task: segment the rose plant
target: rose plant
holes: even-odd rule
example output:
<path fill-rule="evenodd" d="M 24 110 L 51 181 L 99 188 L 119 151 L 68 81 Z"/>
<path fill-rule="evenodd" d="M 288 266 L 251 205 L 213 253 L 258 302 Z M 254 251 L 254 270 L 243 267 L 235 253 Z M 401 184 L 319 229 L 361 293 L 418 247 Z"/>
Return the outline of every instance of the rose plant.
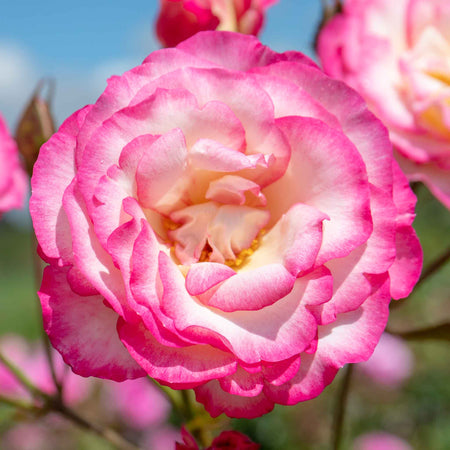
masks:
<path fill-rule="evenodd" d="M 21 208 L 24 204 L 27 187 L 27 179 L 24 171 L 20 163 L 18 149 L 16 144 L 9 132 L 6 123 L 0 114 L 0 216 L 3 213 L 15 208 Z"/>
<path fill-rule="evenodd" d="M 236 31 L 246 34 L 258 35 L 263 25 L 265 10 L 278 0 L 160 0 L 160 11 L 156 23 L 156 34 L 162 45 L 167 47 L 174 46 L 189 37 L 200 31 L 213 30 L 217 29 L 221 30 Z"/>
<path fill-rule="evenodd" d="M 74 113 L 42 148 L 34 169 L 30 209 L 42 256 L 47 263 L 40 292 L 45 328 L 53 344 L 77 374 L 120 380 L 148 375 L 175 389 L 192 388 L 212 416 L 256 417 L 270 411 L 276 403 L 289 405 L 318 396 L 343 365 L 369 359 L 387 322 L 389 301 L 409 294 L 421 269 L 421 249 L 412 226 L 415 198 L 393 158 L 387 130 L 367 108 L 361 97 L 344 83 L 328 78 L 310 59 L 297 52 L 275 53 L 250 36 L 225 32 L 202 32 L 171 49 L 155 51 L 140 65 L 119 77 L 112 77 L 97 102 Z"/>
<path fill-rule="evenodd" d="M 332 76 L 342 79 L 357 90 L 367 101 L 371 109 L 389 128 L 391 139 L 397 151 L 396 157 L 403 170 L 411 180 L 423 181 L 443 204 L 450 208 L 450 33 L 448 24 L 450 19 L 450 3 L 446 0 L 347 0 L 344 4 L 342 14 L 338 14 L 324 27 L 319 36 L 317 50 L 325 71 Z"/>

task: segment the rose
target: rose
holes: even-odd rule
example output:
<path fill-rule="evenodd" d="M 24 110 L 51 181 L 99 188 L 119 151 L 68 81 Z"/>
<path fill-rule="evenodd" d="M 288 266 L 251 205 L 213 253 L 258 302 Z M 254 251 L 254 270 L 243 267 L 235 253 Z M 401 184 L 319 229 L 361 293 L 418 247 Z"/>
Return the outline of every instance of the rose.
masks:
<path fill-rule="evenodd" d="M 21 208 L 24 204 L 27 186 L 27 181 L 26 176 L 21 166 L 19 159 L 17 146 L 14 140 L 9 133 L 5 121 L 0 114 L 0 216 L 3 213 L 15 208 Z"/>
<path fill-rule="evenodd" d="M 344 4 L 344 11 L 332 19 L 320 33 L 318 41 L 318 53 L 327 73 L 343 80 L 362 94 L 373 112 L 378 115 L 389 129 L 391 139 L 397 151 L 396 157 L 403 170 L 411 180 L 424 181 L 437 198 L 450 209 L 450 36 L 448 26 L 450 18 L 450 3 L 446 0 L 347 0 Z"/>
<path fill-rule="evenodd" d="M 222 449 L 233 450 L 256 450 L 260 449 L 260 445 L 253 442 L 245 435 L 236 431 L 227 431 L 223 431 L 223 432 L 214 439 L 210 446 L 209 446 L 204 450 L 218 450 Z M 184 427 L 181 429 L 181 435 L 183 443 L 176 442 L 175 450 L 200 450 L 194 438 L 188 433 Z"/>
<path fill-rule="evenodd" d="M 160 0 L 160 10 L 156 24 L 156 33 L 162 45 L 169 47 L 174 46 L 191 36 L 200 31 L 219 29 L 233 31 L 238 31 L 245 34 L 257 35 L 261 29 L 264 21 L 264 14 L 266 9 L 278 0 Z"/>
<path fill-rule="evenodd" d="M 275 403 L 292 404 L 317 396 L 344 364 L 369 358 L 387 322 L 389 298 L 407 296 L 419 276 L 422 254 L 412 226 L 415 199 L 393 158 L 386 128 L 369 112 L 360 96 L 341 82 L 328 78 L 305 56 L 296 52 L 277 54 L 250 36 L 225 32 L 203 32 L 174 48 L 154 52 L 139 66 L 119 77 L 113 77 L 97 102 L 73 114 L 41 149 L 32 180 L 31 213 L 42 256 L 48 262 L 40 292 L 46 330 L 53 344 L 77 374 L 122 380 L 147 374 L 172 388 L 194 388 L 198 399 L 214 416 L 224 412 L 230 416 L 255 417 L 271 410 Z"/>

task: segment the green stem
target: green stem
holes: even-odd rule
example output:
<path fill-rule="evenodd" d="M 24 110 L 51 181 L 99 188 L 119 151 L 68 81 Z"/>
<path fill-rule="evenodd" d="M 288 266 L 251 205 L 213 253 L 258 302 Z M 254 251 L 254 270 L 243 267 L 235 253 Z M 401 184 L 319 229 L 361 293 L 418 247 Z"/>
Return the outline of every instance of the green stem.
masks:
<path fill-rule="evenodd" d="M 46 394 L 35 386 L 32 383 L 23 373 L 20 369 L 19 369 L 13 364 L 0 352 L 0 361 L 14 376 L 25 389 L 34 397 L 38 397 L 46 400 L 50 399 L 50 396 Z"/>
<path fill-rule="evenodd" d="M 344 421 L 345 415 L 347 408 L 348 398 L 350 387 L 351 380 L 353 369 L 353 364 L 348 364 L 345 368 L 338 394 L 335 410 L 334 418 L 333 422 L 332 445 L 333 450 L 339 450 L 342 440 Z"/>
<path fill-rule="evenodd" d="M 181 390 L 181 397 L 183 401 L 184 411 L 185 417 L 187 421 L 187 426 L 190 430 L 195 439 L 205 448 L 210 444 L 211 438 L 210 434 L 205 428 L 205 423 L 200 414 L 198 410 L 193 403 L 191 395 L 193 391 L 187 390 Z"/>
<path fill-rule="evenodd" d="M 56 388 L 58 395 L 62 398 L 63 387 L 61 382 L 57 377 L 53 359 L 51 349 L 51 345 L 49 341 L 48 337 L 43 327 L 42 320 L 41 322 L 41 336 L 44 347 L 45 352 L 53 382 Z M 38 255 L 36 250 L 38 243 L 35 233 L 32 230 L 32 235 L 31 239 L 32 243 L 32 255 L 33 261 L 34 275 L 36 290 L 39 290 L 43 275 L 43 266 L 42 261 Z M 39 305 L 38 311 L 38 317 L 42 317 L 41 314 L 40 306 Z M 40 305 L 40 304 L 39 299 L 38 300 L 37 304 Z"/>
<path fill-rule="evenodd" d="M 49 403 L 50 409 L 57 412 L 81 428 L 91 432 L 95 434 L 122 450 L 139 450 L 138 446 L 122 437 L 120 434 L 109 428 L 104 428 L 90 422 L 73 411 L 64 405 L 58 398 L 54 398 L 52 402 Z"/>
<path fill-rule="evenodd" d="M 57 412 L 80 427 L 96 434 L 117 447 L 123 450 L 138 450 L 138 447 L 125 439 L 112 429 L 101 427 L 90 422 L 79 415 L 66 406 L 59 395 L 52 396 L 47 394 L 34 385 L 23 373 L 23 372 L 8 360 L 5 356 L 0 353 L 0 361 L 14 376 L 25 389 L 35 398 L 39 398 L 44 401 L 44 405 L 41 407 L 33 405 L 34 411 L 52 411 Z M 31 405 L 13 400 L 7 397 L 1 396 L 0 400 L 10 405 L 23 409 L 31 410 Z"/>
<path fill-rule="evenodd" d="M 7 405 L 24 411 L 31 412 L 35 412 L 41 409 L 37 407 L 31 403 L 18 399 L 16 399 L 6 396 L 0 394 L 0 403 L 6 404 Z"/>

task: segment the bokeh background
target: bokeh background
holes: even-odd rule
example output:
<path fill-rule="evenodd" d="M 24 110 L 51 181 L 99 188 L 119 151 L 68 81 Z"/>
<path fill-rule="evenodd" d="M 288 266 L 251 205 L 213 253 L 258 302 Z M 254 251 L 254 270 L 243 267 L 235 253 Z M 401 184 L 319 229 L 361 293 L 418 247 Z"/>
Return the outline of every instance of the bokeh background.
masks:
<path fill-rule="evenodd" d="M 139 64 L 147 54 L 159 47 L 153 33 L 153 25 L 157 12 L 158 0 L 125 2 L 116 0 L 64 2 L 53 0 L 30 1 L 3 1 L 0 18 L 0 109 L 12 131 L 39 79 L 54 79 L 55 87 L 52 109 L 58 125 L 75 110 L 96 100 L 105 87 L 107 78 Z M 390 432 L 405 439 L 415 449 L 450 449 L 450 349 L 447 341 L 423 341 L 409 343 L 415 358 L 413 375 L 400 387 L 394 388 L 380 385 L 356 370 L 351 386 L 343 449 L 351 449 L 355 437 L 371 431 Z M 32 263 L 33 244 L 28 214 L 25 210 L 8 213 L 0 223 L 0 335 L 19 334 L 31 341 L 39 340 L 41 333 L 41 322 Z M 329 449 L 330 432 L 336 396 L 342 374 L 339 374 L 334 383 L 317 399 L 292 407 L 276 407 L 274 412 L 256 420 L 234 420 L 232 426 L 248 434 L 266 450 Z M 298 50 L 313 56 L 312 43 L 321 15 L 321 2 L 317 0 L 281 0 L 269 10 L 265 29 L 260 37 L 263 43 L 279 51 Z M 405 330 L 424 327 L 450 320 L 450 264 L 424 283 L 399 307 L 392 312 L 389 327 L 393 330 Z M 435 259 L 450 245 L 450 213 L 433 198 L 424 186 L 418 185 L 416 191 L 419 198 L 415 226 L 424 249 L 424 267 Z M 110 448 L 99 439 L 70 427 L 64 430 L 64 449 L 106 449 Z M 0 439 L 16 425 L 30 422 L 28 417 L 0 404 Z M 107 424 L 111 418 L 92 406 L 92 400 L 81 406 L 84 414 Z M 13 450 L 58 448 L 47 442 L 44 447 L 20 447 Z M 176 426 L 180 425 L 176 416 L 169 419 Z"/>

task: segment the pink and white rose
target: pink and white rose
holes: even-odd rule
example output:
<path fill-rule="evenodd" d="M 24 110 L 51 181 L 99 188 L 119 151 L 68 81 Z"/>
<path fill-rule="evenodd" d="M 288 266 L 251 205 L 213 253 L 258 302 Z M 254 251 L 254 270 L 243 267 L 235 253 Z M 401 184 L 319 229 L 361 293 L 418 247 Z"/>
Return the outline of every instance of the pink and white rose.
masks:
<path fill-rule="evenodd" d="M 24 205 L 27 188 L 27 177 L 20 163 L 18 149 L 16 143 L 10 134 L 7 127 L 6 123 L 0 113 L 0 216 L 3 213 L 15 208 L 20 208 Z"/>
<path fill-rule="evenodd" d="M 246 34 L 258 35 L 264 23 L 265 10 L 278 0 L 160 0 L 160 11 L 156 23 L 156 35 L 164 47 L 171 47 L 192 36 L 199 31 L 220 30 L 236 31 Z"/>
<path fill-rule="evenodd" d="M 195 388 L 197 398 L 213 416 L 255 417 L 270 411 L 276 403 L 287 405 L 314 398 L 331 382 L 340 366 L 369 359 L 387 322 L 389 299 L 407 296 L 417 280 L 421 266 L 421 249 L 412 226 L 415 198 L 393 158 L 387 130 L 366 107 L 361 97 L 344 83 L 329 78 L 310 60 L 299 52 L 275 53 L 250 36 L 225 32 L 203 32 L 171 49 L 155 51 L 139 66 L 119 77 L 112 77 L 97 102 L 74 113 L 42 148 L 32 178 L 31 214 L 43 258 L 48 262 L 40 291 L 46 332 L 76 374 L 121 380 L 148 375 L 175 389 Z"/>
<path fill-rule="evenodd" d="M 388 127 L 391 139 L 397 152 L 396 158 L 409 179 L 423 181 L 443 204 L 450 209 L 450 3 L 446 0 L 345 0 L 343 13 L 334 17 L 320 33 L 318 41 L 318 53 L 323 65 L 325 72 L 344 81 L 357 90 L 367 101 L 371 109 Z"/>

